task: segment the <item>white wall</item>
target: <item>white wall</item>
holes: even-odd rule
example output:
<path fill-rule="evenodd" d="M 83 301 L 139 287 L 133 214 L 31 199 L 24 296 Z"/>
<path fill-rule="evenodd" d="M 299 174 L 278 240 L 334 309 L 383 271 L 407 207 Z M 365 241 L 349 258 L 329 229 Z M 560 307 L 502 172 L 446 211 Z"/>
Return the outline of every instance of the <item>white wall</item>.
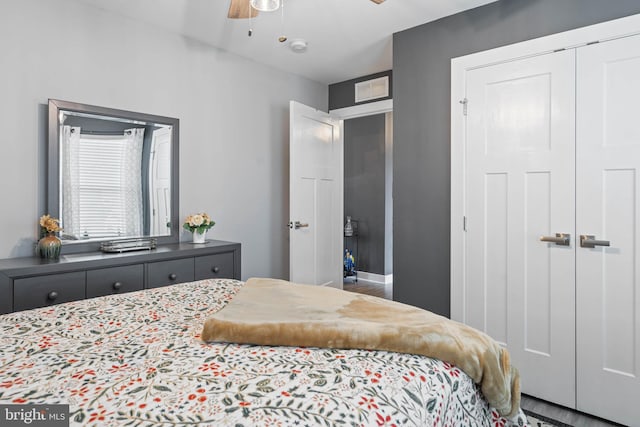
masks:
<path fill-rule="evenodd" d="M 51 98 L 180 118 L 180 221 L 188 214 L 203 211 L 209 212 L 217 223 L 210 233 L 209 238 L 242 242 L 242 279 L 254 276 L 288 277 L 288 232 L 284 225 L 288 220 L 288 100 L 293 99 L 326 111 L 328 94 L 326 85 L 279 71 L 155 27 L 115 15 L 74 0 L 2 0 L 0 7 L 0 200 L 0 258 L 31 256 L 37 235 L 37 220 L 46 210 L 46 152 L 47 100 Z"/>

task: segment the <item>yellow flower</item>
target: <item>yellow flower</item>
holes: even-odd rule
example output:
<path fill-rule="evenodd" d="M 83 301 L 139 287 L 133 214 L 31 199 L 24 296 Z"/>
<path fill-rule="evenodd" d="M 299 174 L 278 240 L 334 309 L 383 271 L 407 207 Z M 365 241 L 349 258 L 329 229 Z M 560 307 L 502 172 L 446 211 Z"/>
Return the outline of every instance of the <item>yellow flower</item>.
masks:
<path fill-rule="evenodd" d="M 190 225 L 194 227 L 198 227 L 204 223 L 205 221 L 203 215 L 199 214 L 194 214 L 196 215 L 192 215 L 190 220 L 189 223 Z"/>
<path fill-rule="evenodd" d="M 57 232 L 61 230 L 58 219 L 50 217 L 50 215 L 42 215 L 39 221 L 40 227 L 50 233 L 53 232 Z"/>
<path fill-rule="evenodd" d="M 187 216 L 183 224 L 183 228 L 191 232 L 197 232 L 201 234 L 213 227 L 215 223 L 207 213 L 198 213 Z"/>

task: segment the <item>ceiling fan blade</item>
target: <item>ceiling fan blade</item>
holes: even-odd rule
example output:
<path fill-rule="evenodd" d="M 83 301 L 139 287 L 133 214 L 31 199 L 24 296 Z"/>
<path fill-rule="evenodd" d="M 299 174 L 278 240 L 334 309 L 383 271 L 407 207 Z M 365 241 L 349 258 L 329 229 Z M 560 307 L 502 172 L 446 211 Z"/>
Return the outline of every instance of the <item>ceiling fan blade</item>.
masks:
<path fill-rule="evenodd" d="M 373 2 L 377 4 L 380 4 L 384 2 L 386 0 L 370 0 Z"/>
<path fill-rule="evenodd" d="M 228 18 L 235 19 L 240 19 L 249 18 L 250 12 L 252 18 L 258 16 L 258 11 L 252 8 L 249 3 L 249 0 L 231 0 L 228 13 Z"/>

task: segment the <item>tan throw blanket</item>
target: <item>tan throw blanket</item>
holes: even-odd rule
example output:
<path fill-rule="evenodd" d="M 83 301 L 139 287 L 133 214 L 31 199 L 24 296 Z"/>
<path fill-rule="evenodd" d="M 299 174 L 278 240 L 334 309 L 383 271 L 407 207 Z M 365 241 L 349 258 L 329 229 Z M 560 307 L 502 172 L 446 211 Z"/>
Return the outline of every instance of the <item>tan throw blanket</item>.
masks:
<path fill-rule="evenodd" d="M 509 353 L 487 335 L 470 327 L 422 309 L 388 300 L 326 287 L 296 284 L 274 279 L 250 279 L 225 307 L 206 320 L 201 336 L 204 341 L 229 342 L 249 344 L 380 350 L 423 355 L 445 361 L 457 366 L 472 378 L 479 385 L 488 402 L 504 416 L 511 417 L 518 413 L 520 401 L 519 374 L 510 364 Z"/>

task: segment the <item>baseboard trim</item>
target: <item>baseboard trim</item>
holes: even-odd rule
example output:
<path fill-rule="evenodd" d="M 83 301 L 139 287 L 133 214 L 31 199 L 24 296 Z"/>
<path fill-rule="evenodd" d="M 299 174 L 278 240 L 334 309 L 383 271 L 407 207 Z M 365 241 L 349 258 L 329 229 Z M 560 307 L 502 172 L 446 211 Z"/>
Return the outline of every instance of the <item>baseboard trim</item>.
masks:
<path fill-rule="evenodd" d="M 366 272 L 364 271 L 357 271 L 357 276 L 358 280 L 374 283 L 389 285 L 393 283 L 393 274 L 384 275 Z"/>

